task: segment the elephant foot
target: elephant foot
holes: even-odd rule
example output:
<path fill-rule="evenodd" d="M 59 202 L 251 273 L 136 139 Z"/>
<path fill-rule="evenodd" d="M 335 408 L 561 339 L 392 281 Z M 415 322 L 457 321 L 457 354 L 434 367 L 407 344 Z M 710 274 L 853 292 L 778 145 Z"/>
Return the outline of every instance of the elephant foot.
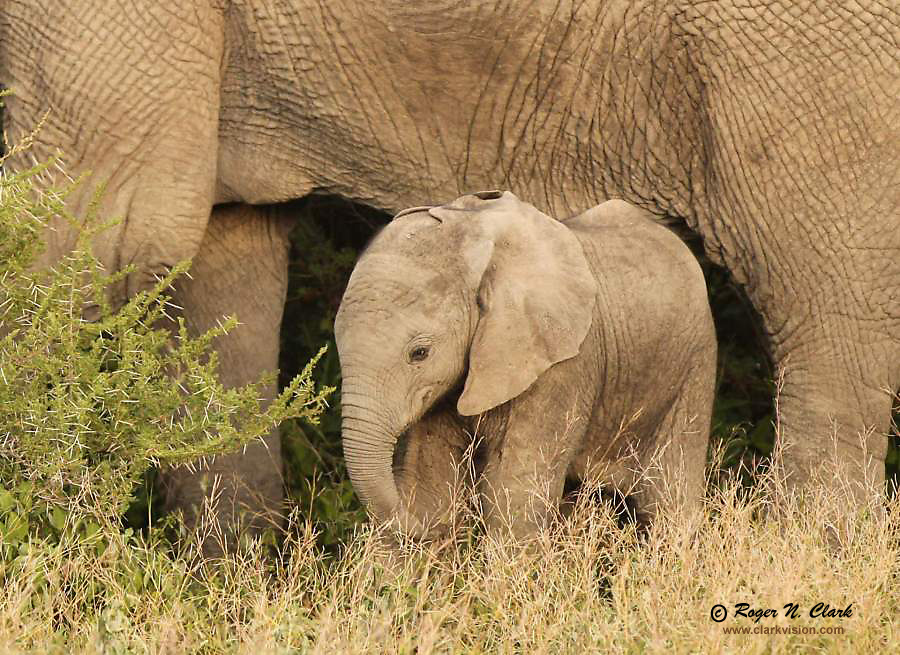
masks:
<path fill-rule="evenodd" d="M 824 382 L 812 383 L 809 374 L 803 371 L 792 373 L 790 368 L 785 368 L 782 375 L 783 382 L 778 399 L 777 447 L 774 458 L 781 466 L 786 493 L 824 494 L 826 498 L 847 498 L 848 507 L 863 509 L 870 506 L 874 498 L 883 499 L 885 495 L 885 461 L 887 453 L 891 403 L 891 394 L 874 387 L 867 387 L 844 379 L 844 384 L 824 376 Z"/>
<path fill-rule="evenodd" d="M 273 462 L 280 462 L 278 432 L 267 438 L 268 445 L 258 442 L 250 443 L 243 452 L 217 457 L 207 465 L 190 470 L 184 466 L 160 471 L 159 480 L 166 512 L 180 512 L 188 538 L 185 542 L 197 541 L 204 557 L 215 558 L 236 550 L 243 539 L 259 537 L 267 530 L 281 531 L 284 525 L 283 506 L 284 494 L 281 473 Z M 274 456 L 270 449 L 275 448 Z"/>

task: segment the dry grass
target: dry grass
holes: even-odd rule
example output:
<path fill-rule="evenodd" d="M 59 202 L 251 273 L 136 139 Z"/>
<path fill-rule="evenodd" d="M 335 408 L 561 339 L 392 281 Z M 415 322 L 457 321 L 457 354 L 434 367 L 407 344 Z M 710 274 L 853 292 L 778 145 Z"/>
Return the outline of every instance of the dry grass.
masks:
<path fill-rule="evenodd" d="M 280 560 L 267 558 L 258 547 L 213 566 L 185 553 L 174 557 L 163 550 L 115 542 L 101 555 L 84 546 L 37 551 L 22 557 L 20 575 L 8 578 L 0 604 L 0 652 L 135 653 L 229 652 L 248 653 L 445 653 L 896 652 L 900 644 L 900 552 L 896 503 L 886 508 L 872 488 L 868 508 L 856 514 L 846 513 L 847 497 L 816 495 L 797 497 L 787 493 L 777 473 L 769 472 L 749 496 L 732 483 L 713 491 L 702 516 L 668 516 L 641 537 L 632 526 L 620 526 L 607 507 L 579 500 L 571 517 L 552 526 L 527 547 L 469 534 L 432 548 L 407 544 L 404 563 L 387 567 L 381 539 L 368 528 L 360 530 L 340 559 L 330 559 L 317 549 L 312 528 L 296 520 Z M 751 627 L 843 628 L 844 634 L 725 634 L 723 628 Z M 733 617 L 736 602 L 756 608 L 777 608 L 779 616 L 758 621 Z M 819 602 L 841 609 L 853 604 L 850 618 L 810 619 L 809 610 Z M 724 604 L 730 615 L 720 624 L 710 619 L 711 607 Z M 783 605 L 797 602 L 798 619 L 786 619 Z M 144 577 L 137 591 L 131 578 Z"/>

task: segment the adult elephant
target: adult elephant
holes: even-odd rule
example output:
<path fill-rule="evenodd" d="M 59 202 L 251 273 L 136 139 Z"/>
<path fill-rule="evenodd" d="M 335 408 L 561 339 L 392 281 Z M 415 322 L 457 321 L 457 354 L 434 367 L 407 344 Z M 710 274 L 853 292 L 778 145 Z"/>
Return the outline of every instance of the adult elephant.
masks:
<path fill-rule="evenodd" d="M 900 10 L 888 3 L 864 0 L 848 8 L 839 3 L 617 0 L 406 3 L 394 0 L 319 3 L 302 0 L 211 0 L 205 3 L 6 0 L 0 9 L 0 79 L 16 92 L 7 109 L 11 139 L 17 140 L 50 112 L 33 153 L 40 158 L 59 148 L 74 171 L 91 170 L 108 185 L 101 214 L 125 216 L 119 229 L 97 244 L 98 255 L 113 269 L 130 262 L 139 266 L 119 294 L 143 288 L 155 273 L 197 253 L 214 203 L 270 203 L 317 192 L 337 193 L 390 211 L 428 199 L 447 200 L 468 189 L 506 187 L 553 216 L 565 216 L 617 195 L 658 215 L 679 216 L 701 235 L 708 255 L 728 268 L 763 317 L 774 359 L 784 376 L 778 415 L 788 444 L 786 463 L 795 484 L 807 484 L 817 463 L 838 459 L 858 478 L 882 480 L 892 392 L 900 382 Z M 49 236 L 51 256 L 71 243 L 62 228 Z M 85 210 L 88 192 L 71 200 L 75 213 Z M 258 294 L 273 293 L 276 285 L 261 285 Z"/>

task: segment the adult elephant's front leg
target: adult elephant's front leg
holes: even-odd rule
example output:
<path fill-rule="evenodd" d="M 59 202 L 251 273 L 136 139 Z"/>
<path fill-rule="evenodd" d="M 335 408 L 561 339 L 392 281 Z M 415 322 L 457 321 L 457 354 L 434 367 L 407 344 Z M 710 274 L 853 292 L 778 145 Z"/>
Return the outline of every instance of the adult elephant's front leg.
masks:
<path fill-rule="evenodd" d="M 215 326 L 226 316 L 235 315 L 240 324 L 213 344 L 219 358 L 220 379 L 226 387 L 236 387 L 255 382 L 264 373 L 278 369 L 280 328 L 287 287 L 289 217 L 274 209 L 266 209 L 245 205 L 232 205 L 214 209 L 207 232 L 189 274 L 176 281 L 173 300 L 182 309 L 187 327 L 194 336 Z M 280 435 L 275 427 L 263 441 L 250 442 L 242 452 L 216 457 L 212 462 L 193 473 L 184 467 L 161 472 L 167 510 L 182 509 L 188 528 L 196 527 L 204 501 L 211 500 L 222 534 L 204 538 L 204 552 L 214 556 L 230 546 L 241 528 L 248 528 L 253 532 L 278 523 L 283 499 L 283 485 Z M 264 389 L 265 400 L 270 401 L 278 391 L 274 382 Z"/>
<path fill-rule="evenodd" d="M 135 270 L 113 290 L 114 307 L 131 295 L 150 287 L 175 264 L 196 254 L 214 201 L 217 170 L 221 68 L 224 54 L 224 14 L 218 3 L 71 3 L 5 2 L 1 12 L 8 25 L 2 49 L 11 54 L 3 64 L 13 95 L 7 99 L 6 128 L 13 143 L 20 143 L 42 122 L 32 147 L 13 153 L 6 165 L 13 173 L 31 168 L 33 157 L 42 162 L 59 152 L 67 174 L 90 176 L 65 196 L 67 209 L 78 221 L 72 221 L 61 215 L 52 218 L 44 237 L 46 247 L 36 263 L 40 267 L 52 265 L 76 245 L 81 221 L 92 215 L 101 221 L 120 220 L 92 238 L 93 252 L 111 273 L 133 264 Z M 94 207 L 94 196 L 98 184 L 106 189 Z M 86 307 L 88 319 L 96 315 L 97 307 Z"/>

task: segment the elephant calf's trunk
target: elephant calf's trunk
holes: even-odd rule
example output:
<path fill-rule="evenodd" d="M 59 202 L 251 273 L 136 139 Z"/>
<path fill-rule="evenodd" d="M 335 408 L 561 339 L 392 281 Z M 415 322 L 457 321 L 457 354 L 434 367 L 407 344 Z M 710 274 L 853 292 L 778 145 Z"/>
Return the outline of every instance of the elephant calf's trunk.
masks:
<path fill-rule="evenodd" d="M 427 537 L 427 531 L 420 521 L 408 511 L 401 499 L 393 473 L 393 455 L 397 440 L 397 431 L 373 428 L 371 423 L 354 415 L 353 411 L 345 407 L 342 432 L 344 456 L 353 486 L 363 503 L 376 520 L 405 535 L 418 538 Z"/>

